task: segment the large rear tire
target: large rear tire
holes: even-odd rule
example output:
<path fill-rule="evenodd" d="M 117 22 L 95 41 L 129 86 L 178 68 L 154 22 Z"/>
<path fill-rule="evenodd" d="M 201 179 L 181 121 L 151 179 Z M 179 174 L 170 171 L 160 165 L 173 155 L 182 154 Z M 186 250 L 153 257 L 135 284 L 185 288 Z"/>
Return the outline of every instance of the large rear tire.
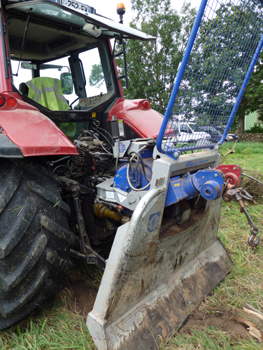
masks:
<path fill-rule="evenodd" d="M 71 234 L 68 228 L 67 216 L 71 212 L 67 204 L 63 202 L 60 196 L 56 179 L 46 168 L 29 160 L 14 161 L 1 159 L 0 164 L 0 329 L 4 329 L 20 321 L 28 316 L 36 309 L 44 305 L 51 300 L 58 291 L 62 290 L 65 285 L 64 277 L 66 270 L 72 266 L 69 256 L 69 244 L 71 240 Z"/>

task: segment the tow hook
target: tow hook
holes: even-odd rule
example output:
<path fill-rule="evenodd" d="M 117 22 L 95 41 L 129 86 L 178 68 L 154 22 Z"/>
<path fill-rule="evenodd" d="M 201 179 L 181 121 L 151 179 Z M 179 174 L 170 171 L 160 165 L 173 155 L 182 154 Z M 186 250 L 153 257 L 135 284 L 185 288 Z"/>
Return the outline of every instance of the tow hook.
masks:
<path fill-rule="evenodd" d="M 240 212 L 245 214 L 248 222 L 251 228 L 251 235 L 248 240 L 248 244 L 252 247 L 255 248 L 259 245 L 260 241 L 260 237 L 258 235 L 257 237 L 258 231 L 258 229 L 246 209 L 243 200 L 244 199 L 251 201 L 254 198 L 249 193 L 241 188 L 233 188 L 233 186 L 229 185 L 228 184 L 228 188 L 226 191 L 223 196 L 223 200 L 227 202 L 229 202 L 234 198 L 239 203 L 240 207 Z"/>
<path fill-rule="evenodd" d="M 257 227 L 254 231 L 254 234 L 252 230 L 253 230 L 251 227 L 251 231 L 252 233 L 248 240 L 248 242 L 251 247 L 255 247 L 255 248 L 259 245 L 260 241 L 260 237 L 258 235 L 256 238 L 257 232 L 258 234 L 258 230 Z"/>

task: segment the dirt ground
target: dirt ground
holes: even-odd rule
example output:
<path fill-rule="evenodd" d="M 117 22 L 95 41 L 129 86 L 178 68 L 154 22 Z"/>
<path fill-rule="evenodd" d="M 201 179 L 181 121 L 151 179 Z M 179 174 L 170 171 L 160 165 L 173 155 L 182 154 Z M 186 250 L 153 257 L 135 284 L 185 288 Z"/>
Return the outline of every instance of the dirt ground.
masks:
<path fill-rule="evenodd" d="M 180 329 L 179 333 L 184 334 L 191 334 L 191 331 L 196 330 L 198 331 L 205 327 L 207 328 L 213 326 L 237 339 L 244 339 L 249 340 L 248 332 L 244 326 L 233 320 L 233 315 L 231 309 L 221 308 L 214 308 L 210 307 L 203 303 L 199 307 L 190 317 L 188 321 L 185 326 Z"/>
<path fill-rule="evenodd" d="M 249 340 L 248 332 L 245 327 L 234 320 L 232 310 L 224 308 L 213 308 L 204 302 L 199 307 L 189 318 L 187 323 L 180 329 L 179 333 L 184 334 L 190 334 L 194 330 L 202 330 L 203 327 L 209 327 L 214 326 L 218 329 L 230 335 L 236 339 L 244 339 Z M 68 286 L 61 294 L 66 307 L 73 313 L 83 317 L 85 323 L 87 315 L 92 309 L 98 289 L 94 286 L 87 285 L 87 281 L 81 272 L 76 271 L 68 276 Z"/>
<path fill-rule="evenodd" d="M 87 314 L 92 310 L 96 297 L 98 289 L 96 286 L 92 286 L 86 278 L 85 274 L 81 269 L 77 270 L 73 269 L 75 270 L 70 271 L 67 277 L 67 281 L 68 285 L 60 294 L 61 299 L 67 308 L 73 313 L 83 317 L 84 321 L 86 321 Z"/>

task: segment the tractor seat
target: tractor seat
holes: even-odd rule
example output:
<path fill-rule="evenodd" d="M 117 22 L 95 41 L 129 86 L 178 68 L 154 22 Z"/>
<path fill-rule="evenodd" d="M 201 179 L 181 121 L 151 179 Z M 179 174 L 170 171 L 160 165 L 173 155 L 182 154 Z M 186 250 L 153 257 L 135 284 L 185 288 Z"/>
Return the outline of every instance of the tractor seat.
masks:
<path fill-rule="evenodd" d="M 25 84 L 27 83 L 20 83 L 19 86 L 19 91 L 24 95 L 28 96 L 28 90 L 29 90 L 27 85 Z"/>

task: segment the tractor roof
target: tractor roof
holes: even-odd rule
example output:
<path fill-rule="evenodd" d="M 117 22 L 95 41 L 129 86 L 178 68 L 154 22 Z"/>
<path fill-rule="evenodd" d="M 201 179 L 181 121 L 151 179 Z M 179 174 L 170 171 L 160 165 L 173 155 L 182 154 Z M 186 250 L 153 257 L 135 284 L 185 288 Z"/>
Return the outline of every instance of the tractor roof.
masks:
<path fill-rule="evenodd" d="M 88 45 L 94 43 L 101 38 L 114 38 L 121 35 L 125 38 L 144 40 L 155 40 L 155 38 L 147 34 L 135 29 L 113 21 L 105 17 L 96 14 L 76 10 L 65 6 L 53 1 L 47 0 L 34 0 L 32 1 L 7 2 L 5 6 L 5 16 L 7 24 L 11 52 L 13 58 L 19 58 L 26 24 L 27 17 L 30 15 L 29 25 L 26 37 L 26 41 L 23 52 L 23 59 L 43 60 L 43 56 L 47 59 L 57 58 L 66 54 L 65 49 L 69 51 L 84 48 Z M 87 22 L 97 27 L 102 31 L 98 39 L 82 29 Z"/>

